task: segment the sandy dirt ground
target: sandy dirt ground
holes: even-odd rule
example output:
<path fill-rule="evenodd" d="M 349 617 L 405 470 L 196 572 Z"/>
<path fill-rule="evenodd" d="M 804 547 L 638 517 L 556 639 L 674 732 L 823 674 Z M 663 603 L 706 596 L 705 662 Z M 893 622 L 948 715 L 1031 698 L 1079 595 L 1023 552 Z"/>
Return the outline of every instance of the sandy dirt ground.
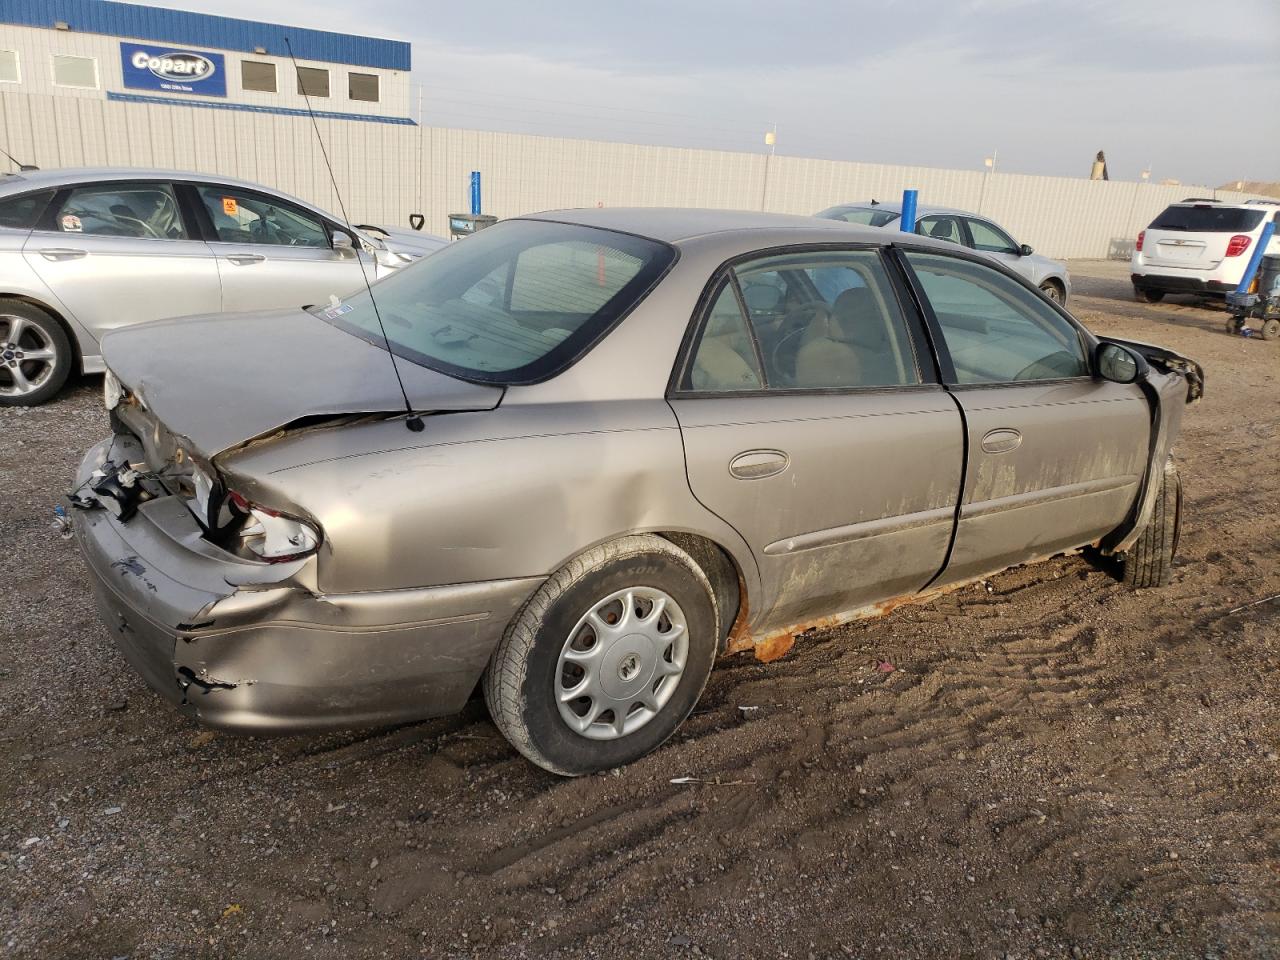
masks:
<path fill-rule="evenodd" d="M 720 664 L 695 715 L 666 747 L 626 769 L 568 782 L 534 769 L 505 744 L 476 700 L 460 716 L 381 732 L 265 740 L 214 735 L 181 718 L 130 671 L 95 616 L 78 552 L 48 529 L 52 509 L 83 449 L 107 431 L 94 377 L 42 409 L 0 411 L 0 955 L 45 958 L 660 957 L 1116 957 L 1227 958 L 1280 956 L 1280 451 L 1280 344 L 1228 338 L 1222 310 L 1180 299 L 1154 306 L 1131 301 L 1124 264 L 1076 263 L 1075 311 L 1097 331 L 1163 343 L 1199 359 L 1207 369 L 1207 399 L 1188 410 L 1179 447 L 1187 514 L 1173 586 L 1134 593 L 1081 557 L 1059 557 L 873 621 L 804 637 L 783 660 L 766 666 L 742 655 Z"/>

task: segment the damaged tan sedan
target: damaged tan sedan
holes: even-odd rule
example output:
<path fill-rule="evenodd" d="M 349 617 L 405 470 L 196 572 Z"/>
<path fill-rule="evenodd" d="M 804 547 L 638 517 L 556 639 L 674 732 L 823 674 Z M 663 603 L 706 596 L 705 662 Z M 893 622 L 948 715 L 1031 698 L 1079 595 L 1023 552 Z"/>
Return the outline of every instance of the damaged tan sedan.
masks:
<path fill-rule="evenodd" d="M 1203 373 L 1194 362 L 1153 346 L 1096 337 L 1013 273 L 951 244 L 815 219 L 705 211 L 591 209 L 506 220 L 346 300 L 274 313 L 164 322 L 118 331 L 104 340 L 113 435 L 87 453 L 71 496 L 76 530 L 106 622 L 124 654 L 149 684 L 189 714 L 218 727 L 263 733 L 399 723 L 457 711 L 480 686 L 496 723 L 520 753 L 555 773 L 578 775 L 634 760 L 665 741 L 693 709 L 718 655 L 754 648 L 764 660 L 782 653 L 802 630 L 867 615 L 1004 568 L 1091 544 L 1117 558 L 1125 580 L 1140 587 L 1167 582 L 1178 535 L 1181 491 L 1169 454 L 1186 404 L 1200 397 Z"/>

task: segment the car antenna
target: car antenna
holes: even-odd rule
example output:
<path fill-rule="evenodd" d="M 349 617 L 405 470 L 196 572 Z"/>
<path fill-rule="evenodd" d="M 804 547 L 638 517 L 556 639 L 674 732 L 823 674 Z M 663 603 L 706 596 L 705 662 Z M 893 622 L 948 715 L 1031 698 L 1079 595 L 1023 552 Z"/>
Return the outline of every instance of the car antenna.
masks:
<path fill-rule="evenodd" d="M 424 421 L 415 412 L 410 401 L 387 333 L 363 262 L 358 248 L 356 254 L 357 260 L 393 370 L 408 416 L 405 424 L 411 432 L 420 432 L 424 430 Z M 299 86 L 334 190 L 344 222 L 359 243 L 359 236 L 349 217 L 315 116 L 305 84 L 300 81 Z M 289 36 L 284 36 L 285 43 L 297 75 L 301 76 Z"/>
<path fill-rule="evenodd" d="M 20 172 L 38 171 L 39 167 L 33 164 L 26 164 L 22 163 L 15 158 L 6 150 L 0 148 L 0 152 L 14 164 L 18 168 Z"/>

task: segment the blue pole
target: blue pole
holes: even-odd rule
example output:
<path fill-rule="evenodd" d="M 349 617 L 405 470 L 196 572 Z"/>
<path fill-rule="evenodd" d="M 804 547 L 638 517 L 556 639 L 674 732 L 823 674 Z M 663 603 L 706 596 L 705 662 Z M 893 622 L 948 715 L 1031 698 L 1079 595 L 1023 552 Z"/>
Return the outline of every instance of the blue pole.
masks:
<path fill-rule="evenodd" d="M 905 189 L 903 195 L 900 223 L 900 229 L 905 232 L 914 233 L 915 229 L 918 191 L 914 189 Z"/>
<path fill-rule="evenodd" d="M 1275 230 L 1275 224 L 1273 220 L 1265 225 L 1259 240 L 1247 265 L 1241 280 L 1233 293 L 1239 295 L 1246 294 L 1249 286 L 1253 280 Z"/>
<path fill-rule="evenodd" d="M 481 174 L 477 171 L 472 171 L 470 177 L 470 186 L 471 214 L 477 215 L 481 214 Z"/>

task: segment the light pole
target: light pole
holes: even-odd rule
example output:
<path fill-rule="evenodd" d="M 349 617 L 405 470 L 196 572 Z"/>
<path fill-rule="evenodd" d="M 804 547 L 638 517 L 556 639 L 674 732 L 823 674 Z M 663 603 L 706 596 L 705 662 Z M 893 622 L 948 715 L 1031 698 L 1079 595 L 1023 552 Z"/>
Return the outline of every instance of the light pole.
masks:
<path fill-rule="evenodd" d="M 765 210 L 767 195 L 767 190 L 771 160 L 774 154 L 776 143 L 777 126 L 775 121 L 771 130 L 766 132 L 764 138 L 764 142 L 769 148 L 768 154 L 766 154 L 762 186 L 761 205 L 761 212 Z"/>
<path fill-rule="evenodd" d="M 984 158 L 984 165 L 987 171 L 982 184 L 978 206 L 978 214 L 982 213 L 989 180 L 996 170 L 998 159 L 998 148 L 994 148 L 991 156 Z"/>

